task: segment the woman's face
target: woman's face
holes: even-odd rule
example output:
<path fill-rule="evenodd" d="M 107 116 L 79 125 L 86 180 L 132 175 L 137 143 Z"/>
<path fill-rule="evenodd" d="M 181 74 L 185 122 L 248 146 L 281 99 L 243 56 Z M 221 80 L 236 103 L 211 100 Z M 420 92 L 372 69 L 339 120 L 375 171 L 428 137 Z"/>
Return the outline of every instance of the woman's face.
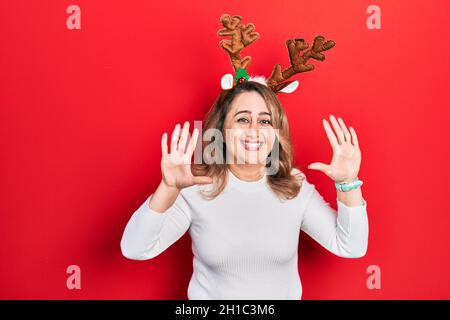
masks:
<path fill-rule="evenodd" d="M 231 158 L 235 164 L 266 164 L 266 159 L 272 150 L 277 131 L 272 125 L 272 116 L 262 96 L 258 93 L 254 91 L 244 92 L 236 96 L 231 105 L 224 124 L 224 138 L 227 145 L 227 161 L 229 164 Z"/>

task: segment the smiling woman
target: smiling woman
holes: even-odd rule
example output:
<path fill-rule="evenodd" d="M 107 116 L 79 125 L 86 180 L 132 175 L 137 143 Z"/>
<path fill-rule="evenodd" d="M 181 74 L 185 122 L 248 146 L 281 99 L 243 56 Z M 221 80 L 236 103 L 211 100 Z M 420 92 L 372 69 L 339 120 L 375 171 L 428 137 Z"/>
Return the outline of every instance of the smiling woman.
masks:
<path fill-rule="evenodd" d="M 301 229 L 328 250 L 341 257 L 355 258 L 364 256 L 367 248 L 368 230 L 366 202 L 358 206 L 348 206 L 337 198 L 338 212 L 329 205 L 301 171 L 292 167 L 292 156 L 287 118 L 278 100 L 265 85 L 252 81 L 244 81 L 232 89 L 221 93 L 207 116 L 203 134 L 208 130 L 229 131 L 232 138 L 222 145 L 215 139 L 216 146 L 213 150 L 226 150 L 227 163 L 193 164 L 191 160 L 199 133 L 195 128 L 192 137 L 188 143 L 189 122 L 185 123 L 182 130 L 180 125 L 176 125 L 170 141 L 170 153 L 167 144 L 167 133 L 162 137 L 162 179 L 158 188 L 133 214 L 125 229 L 121 243 L 122 252 L 125 257 L 137 260 L 145 260 L 158 256 L 188 231 L 192 239 L 193 259 L 193 272 L 188 289 L 188 299 L 301 299 L 302 287 L 297 266 L 299 236 Z M 271 164 L 266 161 L 259 161 L 258 155 L 267 160 L 277 145 L 279 150 L 278 156 L 270 158 Z M 279 169 L 271 175 L 267 169 L 272 165 Z M 203 156 L 208 148 L 208 142 L 203 141 Z M 346 167 L 346 162 L 341 161 L 339 166 Z M 241 159 L 243 163 L 236 163 L 234 159 Z"/>
<path fill-rule="evenodd" d="M 227 138 L 223 146 L 220 139 L 216 139 L 217 144 L 213 150 L 218 152 L 223 151 L 221 156 L 226 160 L 221 163 L 203 164 L 193 165 L 192 169 L 195 175 L 204 175 L 216 177 L 217 181 L 213 189 L 203 194 L 211 199 L 218 195 L 225 187 L 227 170 L 229 169 L 236 173 L 244 180 L 250 181 L 259 178 L 267 172 L 268 183 L 272 190 L 281 197 L 287 199 L 295 197 L 300 189 L 299 182 L 304 176 L 295 177 L 291 175 L 292 167 L 292 149 L 287 118 L 277 96 L 266 86 L 254 81 L 247 81 L 238 85 L 232 90 L 223 90 L 206 116 L 204 132 L 214 128 Z M 203 141 L 204 150 L 209 146 L 209 141 Z"/>
<path fill-rule="evenodd" d="M 203 163 L 191 163 L 199 132 L 195 128 L 189 143 L 189 121 L 182 128 L 178 123 L 171 135 L 169 152 L 167 132 L 162 137 L 161 182 L 158 187 L 133 214 L 125 228 L 121 243 L 122 252 L 125 257 L 137 260 L 151 259 L 164 251 L 188 231 L 192 239 L 193 261 L 193 272 L 188 289 L 188 299 L 301 299 L 302 287 L 298 271 L 298 247 L 300 230 L 304 231 L 329 251 L 341 257 L 356 258 L 364 256 L 367 250 L 368 234 L 367 203 L 362 197 L 360 180 L 355 180 L 359 170 L 361 158 L 356 132 L 351 127 L 349 131 L 342 119 L 330 118 L 336 135 L 325 120 L 324 127 L 334 152 L 331 164 L 313 163 L 309 168 L 322 171 L 334 181 L 338 190 L 337 212 L 325 200 L 299 169 L 292 167 L 292 151 L 288 120 L 276 95 L 281 89 L 291 93 L 297 86 L 286 80 L 295 73 L 312 70 L 313 66 L 305 63 L 311 58 L 324 60 L 322 52 L 334 46 L 334 42 L 325 40 L 322 36 L 316 37 L 312 48 L 300 56 L 295 55 L 309 46 L 303 39 L 288 40 L 292 66 L 284 70 L 278 64 L 267 81 L 260 77 L 249 77 L 245 69 L 250 61 L 249 57 L 240 58 L 239 51 L 259 37 L 252 24 L 240 25 L 240 16 L 222 15 L 221 20 L 224 27 L 218 34 L 232 36 L 231 42 L 224 40 L 220 43 L 230 55 L 237 77 L 227 75 L 222 78 L 222 91 L 207 114 L 202 134 L 202 146 Z M 218 134 L 210 140 L 203 137 L 211 131 Z"/>

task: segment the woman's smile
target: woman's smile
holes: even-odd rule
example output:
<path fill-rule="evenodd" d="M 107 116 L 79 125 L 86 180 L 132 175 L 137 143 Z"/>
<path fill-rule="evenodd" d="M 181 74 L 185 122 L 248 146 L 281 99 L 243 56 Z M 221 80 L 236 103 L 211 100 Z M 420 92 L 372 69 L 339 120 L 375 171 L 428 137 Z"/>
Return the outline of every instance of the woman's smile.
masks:
<path fill-rule="evenodd" d="M 260 140 L 256 140 L 245 138 L 247 139 L 241 139 L 240 141 L 245 150 L 250 151 L 258 151 L 264 146 L 265 142 Z"/>

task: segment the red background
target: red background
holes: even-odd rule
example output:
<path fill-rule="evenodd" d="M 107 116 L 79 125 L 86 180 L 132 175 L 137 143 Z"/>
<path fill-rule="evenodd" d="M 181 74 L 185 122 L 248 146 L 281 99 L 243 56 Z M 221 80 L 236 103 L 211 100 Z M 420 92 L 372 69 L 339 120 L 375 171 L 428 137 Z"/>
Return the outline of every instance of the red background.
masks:
<path fill-rule="evenodd" d="M 275 63 L 288 64 L 288 54 L 284 44 L 287 38 L 304 37 L 310 43 L 319 32 L 337 43 L 313 72 L 297 76 L 301 87 L 292 95 L 279 95 L 291 124 L 296 163 L 336 209 L 336 193 L 331 180 L 320 172 L 306 169 L 307 164 L 317 161 L 330 162 L 332 153 L 321 121 L 331 114 L 341 117 L 358 132 L 362 155 L 360 178 L 364 181 L 363 194 L 368 203 L 370 234 L 368 254 L 360 259 L 343 259 L 332 255 L 305 235 L 301 237 L 299 264 L 304 299 L 373 299 L 450 298 L 449 202 L 447 192 L 449 180 L 448 160 L 449 72 L 449 35 L 448 18 L 450 2 L 446 1 L 220 1 L 22 1 L 0 1 L 0 151 L 0 299 L 107 299 L 111 298 L 164 299 L 185 299 L 192 270 L 191 240 L 188 234 L 155 259 L 142 262 L 128 260 L 121 255 L 119 243 L 126 223 L 133 212 L 158 185 L 160 178 L 160 138 L 165 131 L 170 132 L 178 122 L 201 120 L 220 90 L 220 76 L 232 71 L 228 56 L 218 46 L 219 17 L 224 13 L 243 15 L 243 23 L 253 22 L 262 37 L 244 52 L 254 57 L 248 73 L 269 75 Z M 73 3 L 81 6 L 81 30 L 67 30 L 66 25 L 66 8 Z M 381 6 L 381 31 L 366 28 L 366 9 L 371 3 Z M 66 268 L 73 263 L 81 268 L 81 290 L 68 290 Z M 368 290 L 366 268 L 374 264 L 381 267 L 381 290 Z"/>

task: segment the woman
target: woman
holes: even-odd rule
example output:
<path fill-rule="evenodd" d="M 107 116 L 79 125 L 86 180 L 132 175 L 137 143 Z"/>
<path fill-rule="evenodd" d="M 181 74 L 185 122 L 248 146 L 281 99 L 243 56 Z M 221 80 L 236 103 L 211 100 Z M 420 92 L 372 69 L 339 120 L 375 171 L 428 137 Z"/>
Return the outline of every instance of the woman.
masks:
<path fill-rule="evenodd" d="M 300 170 L 292 168 L 291 146 L 287 118 L 277 97 L 267 86 L 254 81 L 245 81 L 220 94 L 207 116 L 203 133 L 213 128 L 232 137 L 222 142 L 215 138 L 212 144 L 203 143 L 204 158 L 220 160 L 217 156 L 221 152 L 226 161 L 197 164 L 191 162 L 199 131 L 195 128 L 188 144 L 189 122 L 185 123 L 182 129 L 178 123 L 172 134 L 169 152 L 166 132 L 162 138 L 162 180 L 155 192 L 134 212 L 125 229 L 121 243 L 122 252 L 125 257 L 136 260 L 150 259 L 160 254 L 188 231 L 192 239 L 193 261 L 193 273 L 188 288 L 188 299 L 301 299 L 302 288 L 297 265 L 299 234 L 301 229 L 336 256 L 356 259 L 366 254 L 368 238 L 367 202 L 362 198 L 361 187 L 346 192 L 337 190 L 337 215 Z M 361 155 L 356 134 L 353 128 L 348 129 L 342 120 L 330 116 L 336 136 L 326 119 L 323 124 L 334 152 L 331 164 L 313 163 L 308 168 L 323 171 L 334 183 L 349 183 L 357 178 L 361 160 Z"/>

